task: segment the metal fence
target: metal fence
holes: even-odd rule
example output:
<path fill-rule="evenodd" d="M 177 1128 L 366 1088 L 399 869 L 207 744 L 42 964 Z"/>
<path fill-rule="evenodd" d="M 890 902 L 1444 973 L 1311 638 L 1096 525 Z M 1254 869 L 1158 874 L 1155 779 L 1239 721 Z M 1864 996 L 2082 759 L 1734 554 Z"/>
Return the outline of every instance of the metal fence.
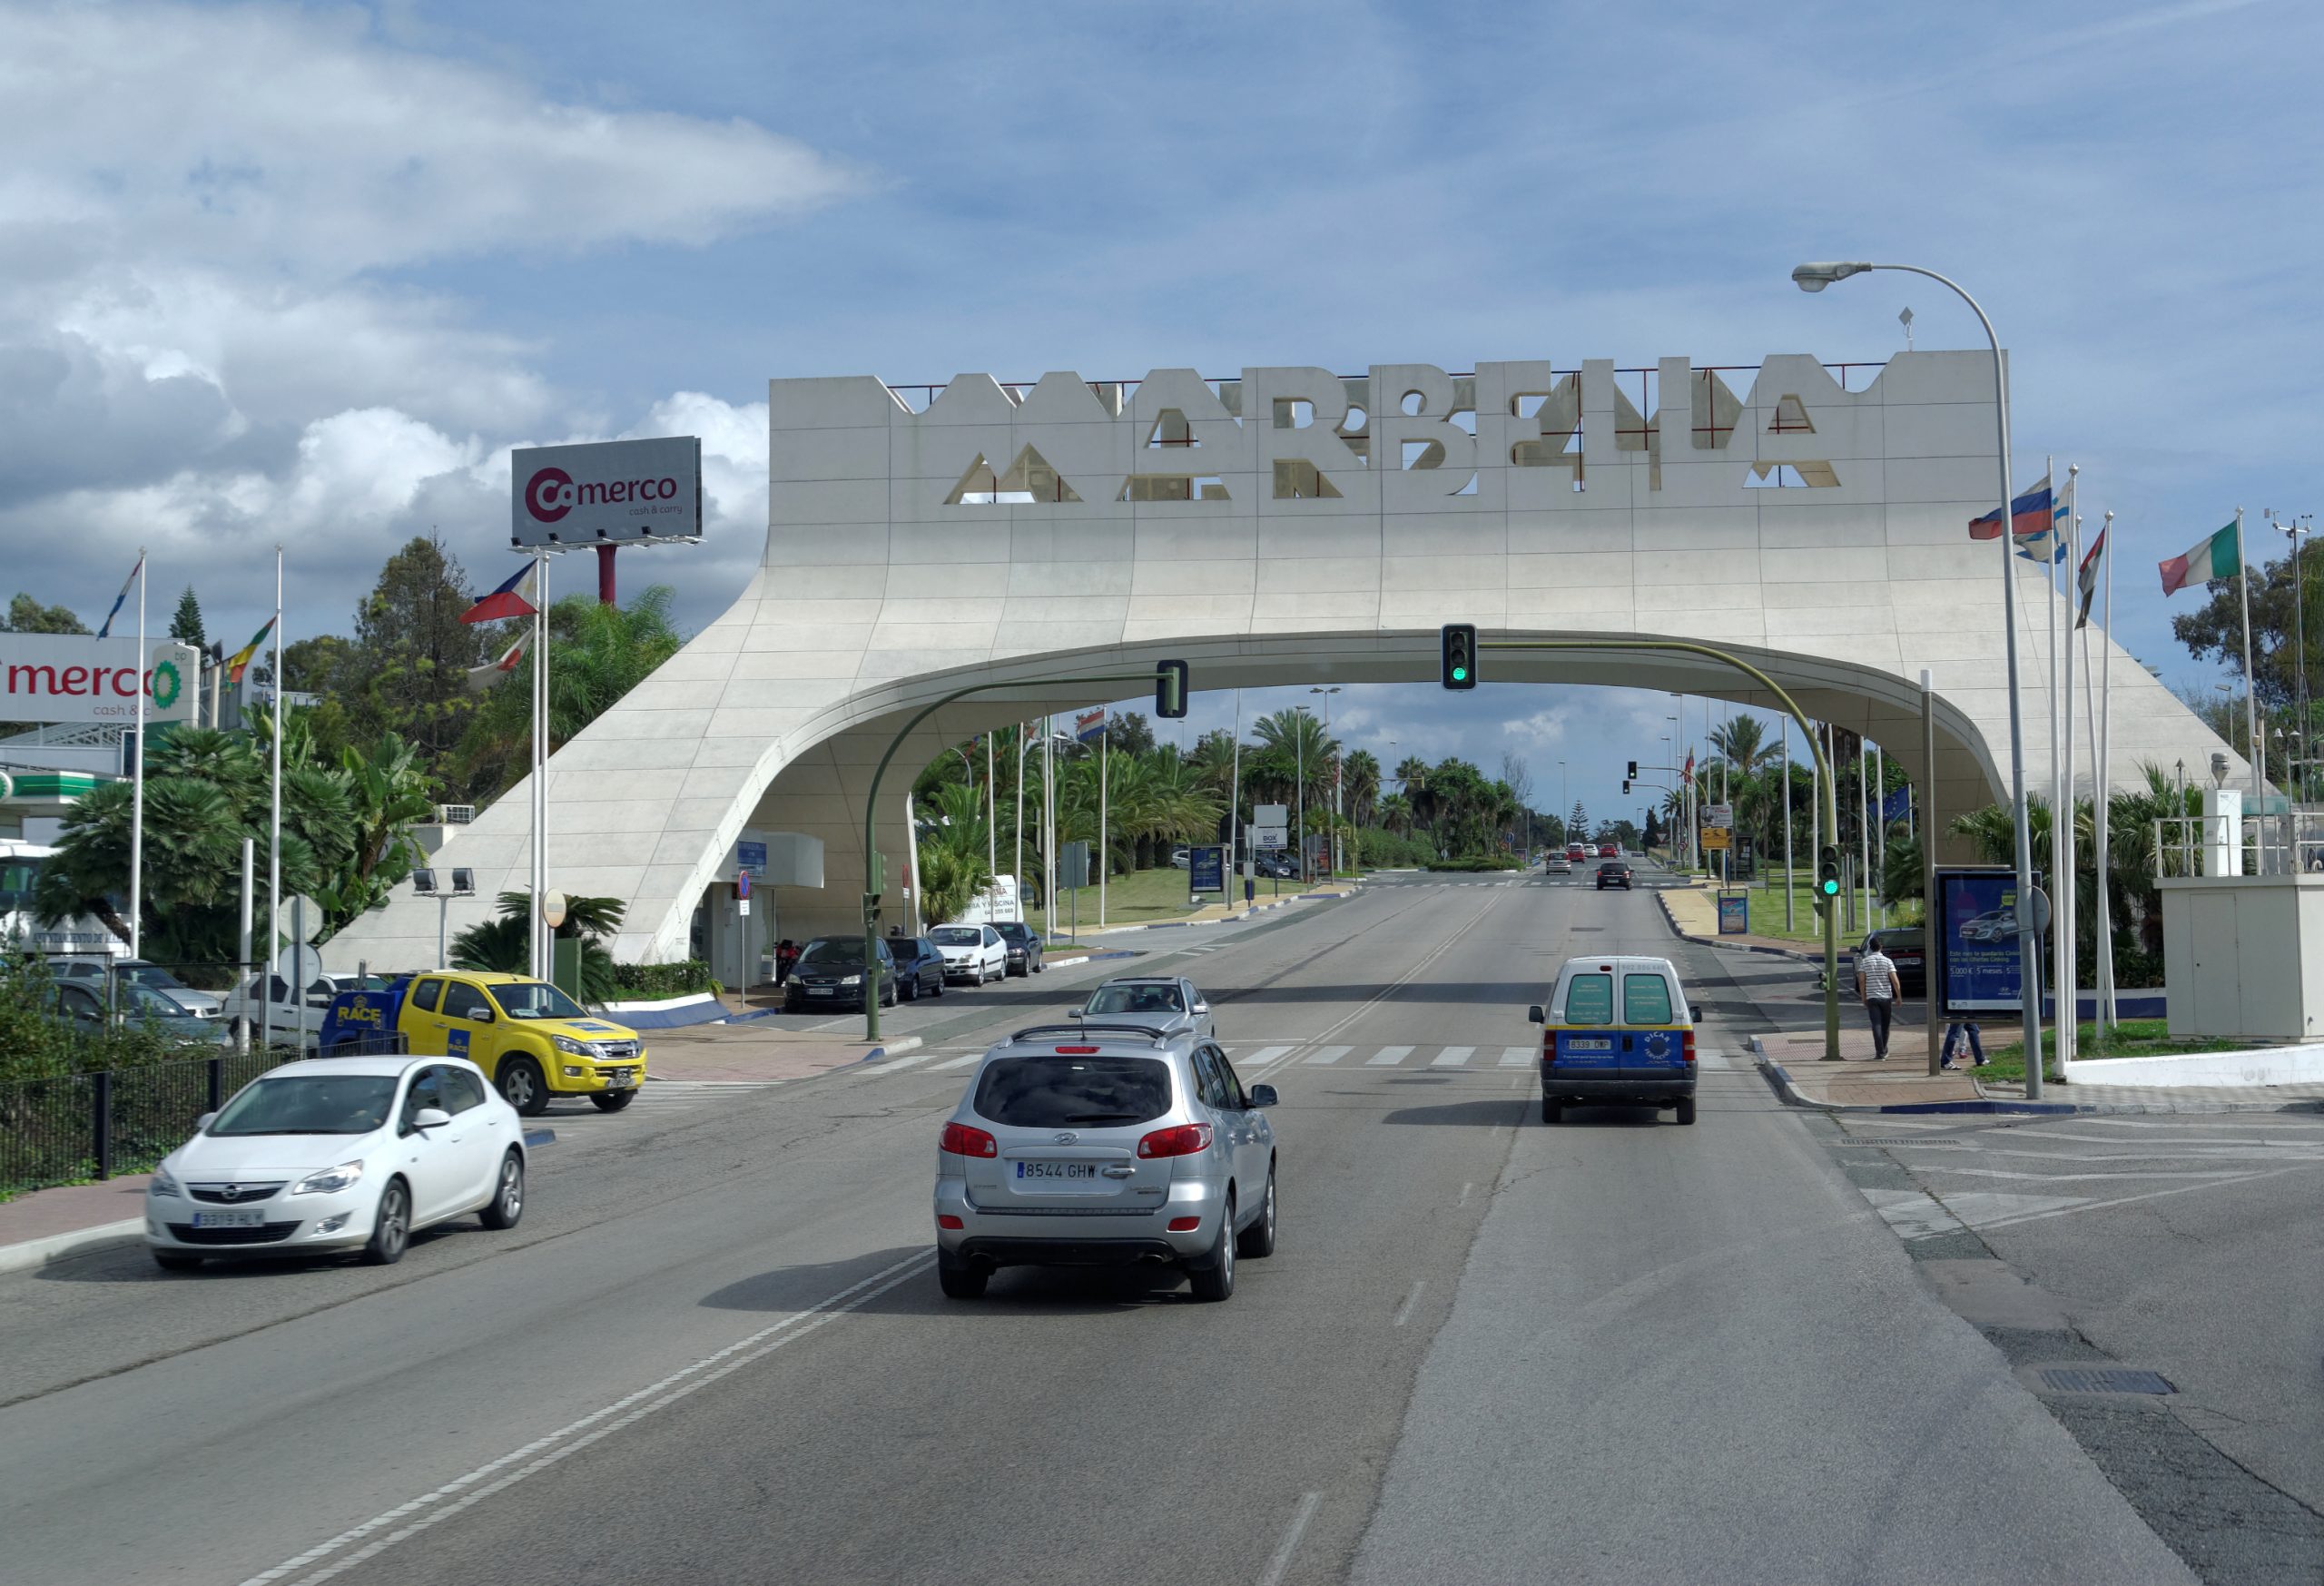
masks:
<path fill-rule="evenodd" d="M 2240 817 L 2238 821 L 2209 816 L 2160 817 L 2153 822 L 2149 862 L 2154 879 L 2232 875 L 2281 875 L 2324 872 L 2324 811 L 2297 808 Z"/>
<path fill-rule="evenodd" d="M 197 1118 L 220 1107 L 248 1081 L 295 1055 L 281 1049 L 241 1053 L 0 1085 L 0 1195 L 147 1171 L 190 1137 Z"/>

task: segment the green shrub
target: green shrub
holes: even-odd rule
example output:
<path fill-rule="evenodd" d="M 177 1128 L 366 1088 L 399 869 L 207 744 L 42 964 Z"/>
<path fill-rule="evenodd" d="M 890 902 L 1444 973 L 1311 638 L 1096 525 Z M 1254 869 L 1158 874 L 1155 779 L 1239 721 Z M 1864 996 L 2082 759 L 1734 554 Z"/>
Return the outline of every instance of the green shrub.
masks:
<path fill-rule="evenodd" d="M 1525 868 L 1521 861 L 1512 856 L 1502 858 L 1472 857 L 1430 861 L 1423 867 L 1430 872 L 1496 872 Z"/>
<path fill-rule="evenodd" d="M 191 1052 L 148 1023 L 128 1022 L 101 1030 L 88 1031 L 54 1015 L 54 982 L 44 959 L 9 947 L 0 951 L 0 1084 L 143 1066 L 210 1053 Z"/>
<path fill-rule="evenodd" d="M 615 963 L 613 969 L 611 993 L 605 1000 L 649 1000 L 716 991 L 718 985 L 705 961 L 693 959 L 667 963 Z"/>

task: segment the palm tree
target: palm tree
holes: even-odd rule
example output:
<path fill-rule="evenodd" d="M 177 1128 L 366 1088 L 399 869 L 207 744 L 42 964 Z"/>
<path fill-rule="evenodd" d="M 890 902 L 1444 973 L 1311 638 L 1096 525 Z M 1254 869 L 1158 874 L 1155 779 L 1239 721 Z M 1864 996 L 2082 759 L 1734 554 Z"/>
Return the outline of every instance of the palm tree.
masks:
<path fill-rule="evenodd" d="M 1370 751 L 1357 750 L 1344 756 L 1342 768 L 1345 813 L 1357 827 L 1372 824 L 1379 798 L 1381 768 L 1377 758 Z"/>
<path fill-rule="evenodd" d="M 1767 742 L 1763 724 L 1754 715 L 1736 715 L 1710 732 L 1710 744 L 1728 763 L 1734 775 L 1749 776 L 1764 763 L 1776 757 L 1775 746 Z"/>
<path fill-rule="evenodd" d="M 552 752 L 575 736 L 678 652 L 684 641 L 669 616 L 675 590 L 654 585 L 625 606 L 607 606 L 582 595 L 556 601 L 549 613 L 549 746 Z M 513 785 L 529 764 L 533 657 L 529 650 L 508 676 L 494 685 L 460 743 L 461 775 L 472 792 L 487 798 Z"/>

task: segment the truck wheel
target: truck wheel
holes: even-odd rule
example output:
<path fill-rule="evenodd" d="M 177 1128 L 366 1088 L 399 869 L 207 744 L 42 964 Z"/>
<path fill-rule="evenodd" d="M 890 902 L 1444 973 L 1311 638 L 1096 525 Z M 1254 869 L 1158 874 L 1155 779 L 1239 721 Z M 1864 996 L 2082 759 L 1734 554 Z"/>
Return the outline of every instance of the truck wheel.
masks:
<path fill-rule="evenodd" d="M 615 1113 L 625 1109 L 635 1098 L 636 1092 L 634 1089 L 592 1093 L 590 1099 L 601 1112 Z"/>
<path fill-rule="evenodd" d="M 535 1117 L 546 1112 L 550 1094 L 540 1065 L 530 1057 L 517 1057 L 505 1060 L 499 1067 L 497 1076 L 497 1086 L 504 1098 L 521 1116 Z"/>

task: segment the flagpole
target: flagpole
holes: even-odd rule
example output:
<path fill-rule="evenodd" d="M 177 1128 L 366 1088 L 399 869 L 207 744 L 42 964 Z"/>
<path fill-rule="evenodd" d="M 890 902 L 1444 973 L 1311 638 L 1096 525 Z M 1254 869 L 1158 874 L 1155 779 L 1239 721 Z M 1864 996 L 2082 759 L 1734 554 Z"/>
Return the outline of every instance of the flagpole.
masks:
<path fill-rule="evenodd" d="M 548 930 L 544 914 L 547 883 L 545 763 L 547 759 L 547 704 L 546 615 L 548 604 L 547 550 L 536 549 L 533 752 L 531 807 L 532 829 L 528 951 L 530 972 L 536 980 L 548 980 L 553 967 L 546 940 Z"/>
<path fill-rule="evenodd" d="M 1100 783 L 1100 836 L 1098 847 L 1099 930 L 1103 931 L 1107 922 L 1107 883 L 1109 868 L 1108 792 L 1108 764 L 1110 757 L 1110 722 L 1109 717 L 1099 737 Z"/>
<path fill-rule="evenodd" d="M 996 918 L 997 900 L 993 900 L 993 891 L 997 878 L 997 814 L 994 776 L 994 742 L 998 729 L 990 729 L 983 734 L 987 763 L 988 839 L 989 852 L 987 890 L 989 904 L 986 917 L 989 923 Z"/>
<path fill-rule="evenodd" d="M 2111 795 L 2111 635 L 2113 552 L 2110 543 L 2105 550 L 2105 613 L 2101 635 L 2101 672 L 2097 731 L 2099 735 L 2094 756 L 2099 783 L 2099 800 L 2095 813 L 2095 842 L 2099 863 L 2101 937 L 2098 944 L 2101 1011 L 2109 1030 L 2118 1023 L 2107 872 L 2111 862 L 2109 827 Z M 2111 541 L 2112 510 L 2106 514 L 2101 538 Z"/>
<path fill-rule="evenodd" d="M 2062 777 L 2064 854 L 2055 886 L 2063 902 L 2056 913 L 2061 999 L 2056 1045 L 2062 1083 L 2071 1083 L 2073 1062 L 2078 1048 L 2078 937 L 2076 911 L 2078 887 L 2078 823 L 2075 793 L 2073 721 L 2074 664 L 2073 629 L 2069 626 L 2063 649 L 2062 714 L 2064 735 L 2062 749 Z M 2080 516 L 2078 509 L 2078 465 L 2070 465 L 2068 485 L 2069 554 L 2063 565 L 2079 574 L 2081 554 Z"/>
<path fill-rule="evenodd" d="M 278 947 L 281 860 L 281 748 L 283 730 L 282 664 L 283 551 L 278 543 L 276 606 L 273 623 L 274 654 L 272 671 L 274 693 L 271 724 L 271 792 L 269 881 L 263 939 L 265 945 L 257 976 L 261 1003 L 261 1050 L 271 1050 L 272 969 Z M 298 959 L 293 953 L 293 976 L 297 973 Z M 303 987 L 294 994 L 303 996 Z"/>
<path fill-rule="evenodd" d="M 1242 845 L 1239 831 L 1239 777 L 1240 723 L 1244 692 L 1237 688 L 1233 745 L 1230 763 L 1229 816 L 1229 852 L 1227 856 L 1229 866 L 1233 866 L 1236 854 Z M 1231 891 L 1227 904 L 1231 907 Z"/>
<path fill-rule="evenodd" d="M 146 716 L 146 701 L 152 686 L 152 669 L 146 653 L 146 592 L 145 549 L 141 546 L 136 569 L 138 586 L 137 651 L 138 682 L 135 706 L 134 758 L 133 763 L 133 820 L 130 873 L 130 955 L 133 959 L 142 955 L 142 878 Z"/>
<path fill-rule="evenodd" d="M 2249 597 L 2248 560 L 2244 547 L 2244 510 L 2239 506 L 2236 511 L 2238 579 L 2242 626 L 2242 652 L 2245 680 L 2248 746 L 2252 770 L 2253 800 L 2250 812 L 2255 817 L 2264 812 L 2265 746 L 2257 730 Z"/>

